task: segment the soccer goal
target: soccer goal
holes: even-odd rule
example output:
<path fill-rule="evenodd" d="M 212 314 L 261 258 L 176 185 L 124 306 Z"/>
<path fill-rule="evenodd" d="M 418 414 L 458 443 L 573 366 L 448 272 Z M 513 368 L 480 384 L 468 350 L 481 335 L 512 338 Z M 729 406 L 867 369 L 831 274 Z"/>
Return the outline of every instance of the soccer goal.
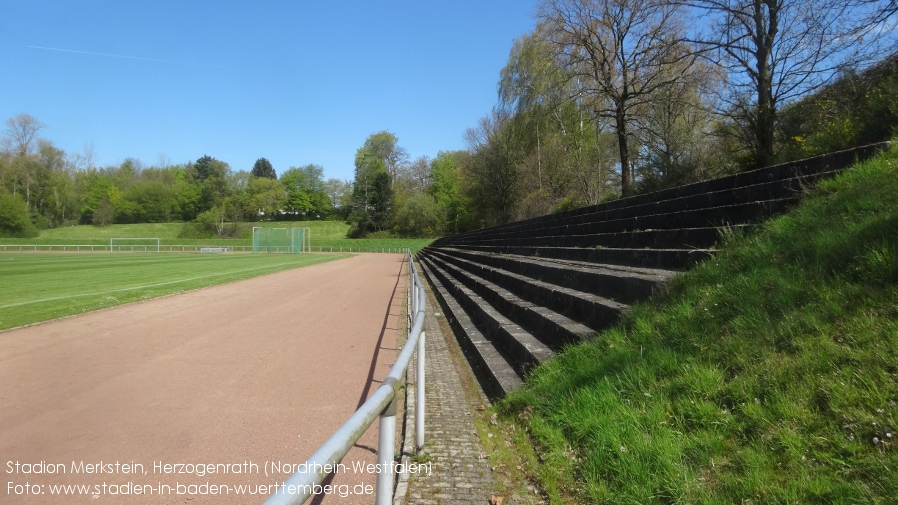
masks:
<path fill-rule="evenodd" d="M 110 252 L 150 252 L 159 253 L 161 250 L 161 242 L 160 238 L 110 238 L 109 248 Z"/>
<path fill-rule="evenodd" d="M 297 227 L 285 228 L 253 227 L 253 253 L 269 252 L 290 253 L 298 253 L 311 252 L 310 241 L 310 229 Z"/>

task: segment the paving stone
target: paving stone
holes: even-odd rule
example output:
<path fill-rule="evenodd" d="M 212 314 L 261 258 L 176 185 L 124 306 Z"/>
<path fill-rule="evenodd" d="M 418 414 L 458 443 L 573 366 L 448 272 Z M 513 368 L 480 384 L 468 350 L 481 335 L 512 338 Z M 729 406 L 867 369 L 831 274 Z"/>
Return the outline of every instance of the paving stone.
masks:
<path fill-rule="evenodd" d="M 471 411 L 477 406 L 470 404 L 448 346 L 457 346 L 453 334 L 444 334 L 440 326 L 439 308 L 431 295 L 428 299 L 428 311 L 424 326 L 426 354 L 425 370 L 427 383 L 425 390 L 426 408 L 424 457 L 414 457 L 414 433 L 415 361 L 409 368 L 406 401 L 406 427 L 402 458 L 406 460 L 432 462 L 432 472 L 400 476 L 400 482 L 406 482 L 407 492 L 400 496 L 398 485 L 394 505 L 459 504 L 488 504 L 490 496 L 495 493 L 493 476 L 488 459 L 480 459 L 485 450 L 479 440 Z M 488 400 L 481 398 L 479 403 L 486 404 Z M 471 373 L 465 369 L 462 373 Z"/>

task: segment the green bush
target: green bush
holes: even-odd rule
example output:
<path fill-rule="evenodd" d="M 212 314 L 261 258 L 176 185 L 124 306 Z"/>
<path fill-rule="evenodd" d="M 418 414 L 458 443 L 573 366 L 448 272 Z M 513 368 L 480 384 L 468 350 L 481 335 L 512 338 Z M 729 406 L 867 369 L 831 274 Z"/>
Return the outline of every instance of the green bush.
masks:
<path fill-rule="evenodd" d="M 19 238 L 33 238 L 39 236 L 39 230 L 31 220 L 29 211 L 26 202 L 19 195 L 5 194 L 0 196 L 0 236 L 4 237 Z"/>

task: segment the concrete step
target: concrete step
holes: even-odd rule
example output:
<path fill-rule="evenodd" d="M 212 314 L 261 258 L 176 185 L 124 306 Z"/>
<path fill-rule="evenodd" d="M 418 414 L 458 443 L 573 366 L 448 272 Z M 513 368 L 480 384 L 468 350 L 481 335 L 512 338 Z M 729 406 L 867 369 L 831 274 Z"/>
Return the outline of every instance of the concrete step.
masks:
<path fill-rule="evenodd" d="M 624 233 L 649 230 L 675 230 L 697 228 L 709 228 L 729 227 L 735 225 L 760 223 L 772 216 L 783 213 L 798 203 L 799 197 L 792 197 L 770 200 L 756 201 L 718 207 L 710 207 L 647 215 L 609 218 L 603 213 L 585 215 L 575 223 L 535 223 L 530 227 L 514 231 L 498 230 L 488 236 L 474 237 L 461 237 L 443 245 L 463 248 L 483 243 L 487 241 L 492 244 L 502 241 L 517 238 L 595 234 L 606 233 Z"/>
<path fill-rule="evenodd" d="M 642 202 L 620 207 L 605 205 L 594 207 L 590 212 L 579 212 L 574 215 L 556 214 L 510 224 L 493 230 L 485 236 L 528 236 L 532 231 L 542 229 L 553 229 L 575 225 L 632 218 L 639 218 L 713 208 L 718 209 L 761 202 L 785 199 L 792 200 L 799 198 L 804 189 L 815 182 L 804 178 L 795 177 L 784 180 L 780 180 L 758 184 L 666 199 Z M 837 172 L 826 172 L 827 177 Z"/>
<path fill-rule="evenodd" d="M 453 296 L 433 273 L 426 261 L 419 261 L 420 266 L 438 299 L 442 307 L 442 311 L 452 329 L 474 372 L 486 393 L 492 398 L 500 398 L 519 388 L 524 382 L 503 354 L 497 349 L 493 343 L 480 332 Z"/>
<path fill-rule="evenodd" d="M 524 376 L 535 366 L 555 356 L 551 349 L 514 321 L 510 320 L 478 294 L 453 277 L 439 265 L 425 256 L 421 258 L 422 262 L 426 262 L 429 270 L 440 281 L 446 292 L 452 296 L 484 336 L 489 339 L 521 376 Z"/>
<path fill-rule="evenodd" d="M 548 259 L 575 261 L 602 264 L 681 271 L 690 268 L 696 264 L 713 256 L 715 249 L 661 249 L 591 248 L 575 248 L 539 246 L 489 246 L 473 245 L 464 247 L 469 250 L 487 253 L 526 256 Z"/>
<path fill-rule="evenodd" d="M 813 186 L 819 180 L 836 174 L 857 161 L 868 159 L 879 152 L 889 148 L 890 142 L 879 143 L 751 171 L 744 172 L 697 183 L 667 189 L 562 212 L 529 220 L 469 232 L 435 241 L 432 245 L 443 246 L 462 238 L 489 235 L 501 230 L 510 230 L 540 222 L 546 222 L 619 209 L 629 209 L 632 215 L 644 212 L 636 210 L 639 206 L 674 200 L 684 203 L 691 197 L 714 193 L 719 193 L 751 186 L 778 184 L 782 187 L 773 191 L 784 189 L 795 191 L 808 186 Z M 781 181 L 789 181 L 785 185 Z"/>
<path fill-rule="evenodd" d="M 575 234 L 560 234 L 551 229 L 543 230 L 541 235 L 524 236 L 508 238 L 484 238 L 474 241 L 460 241 L 449 245 L 453 247 L 462 247 L 466 245 L 542 246 L 549 245 L 556 247 L 612 247 L 638 249 L 643 248 L 709 248 L 719 243 L 723 234 L 745 234 L 757 227 L 753 224 L 737 224 L 726 228 L 710 227 L 675 229 L 652 229 L 621 232 Z"/>
<path fill-rule="evenodd" d="M 598 316 L 595 312 L 595 305 L 588 308 L 591 295 L 555 287 L 549 296 L 556 298 L 566 298 L 567 304 L 560 304 L 551 300 L 546 304 L 542 298 L 548 293 L 538 284 L 545 284 L 522 277 L 516 279 L 521 283 L 512 286 L 512 291 L 479 275 L 480 269 L 474 264 L 462 260 L 458 263 L 436 251 L 425 254 L 429 260 L 439 265 L 444 271 L 476 293 L 510 320 L 518 324 L 546 345 L 555 350 L 559 350 L 565 345 L 582 341 L 595 334 L 597 325 L 587 326 L 588 322 L 598 322 L 606 326 L 618 320 L 621 313 L 628 307 L 596 297 L 591 303 L 603 302 L 597 307 L 607 312 Z M 572 319 L 574 311 L 569 308 L 573 305 L 583 306 L 582 311 L 593 309 L 593 313 L 577 314 L 582 318 Z M 566 315 L 557 310 L 559 305 L 569 314 Z M 478 270 L 476 274 L 472 268 Z"/>
<path fill-rule="evenodd" d="M 521 275 L 536 281 L 540 281 L 609 299 L 625 304 L 631 304 L 667 290 L 665 285 L 676 276 L 676 272 L 669 270 L 643 268 L 557 259 L 486 253 L 476 251 L 450 248 L 428 248 L 424 251 L 434 250 L 447 256 L 469 262 L 460 264 L 462 268 L 480 272 L 481 276 L 502 285 L 501 279 L 504 272 Z M 500 271 L 493 275 L 493 269 Z"/>

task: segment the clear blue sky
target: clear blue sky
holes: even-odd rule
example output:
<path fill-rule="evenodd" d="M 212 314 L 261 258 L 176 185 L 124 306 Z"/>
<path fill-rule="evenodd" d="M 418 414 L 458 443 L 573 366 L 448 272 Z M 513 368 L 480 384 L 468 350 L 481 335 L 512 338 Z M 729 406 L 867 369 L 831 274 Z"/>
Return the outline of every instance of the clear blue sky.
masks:
<path fill-rule="evenodd" d="M 149 2 L 79 0 L 0 0 L 0 57 L 4 70 L 0 85 L 0 122 L 20 113 L 28 113 L 46 125 L 40 134 L 68 153 L 84 153 L 85 145 L 92 144 L 98 166 L 118 164 L 130 156 L 151 167 L 164 157 L 173 164 L 193 161 L 206 154 L 230 164 L 233 170 L 249 170 L 257 158 L 266 157 L 280 174 L 292 165 L 321 164 L 327 178 L 352 179 L 354 154 L 370 134 L 383 130 L 392 131 L 412 158 L 465 147 L 462 135 L 497 103 L 497 82 L 514 40 L 534 29 L 537 0 L 472 0 L 266 1 L 156 0 Z"/>

